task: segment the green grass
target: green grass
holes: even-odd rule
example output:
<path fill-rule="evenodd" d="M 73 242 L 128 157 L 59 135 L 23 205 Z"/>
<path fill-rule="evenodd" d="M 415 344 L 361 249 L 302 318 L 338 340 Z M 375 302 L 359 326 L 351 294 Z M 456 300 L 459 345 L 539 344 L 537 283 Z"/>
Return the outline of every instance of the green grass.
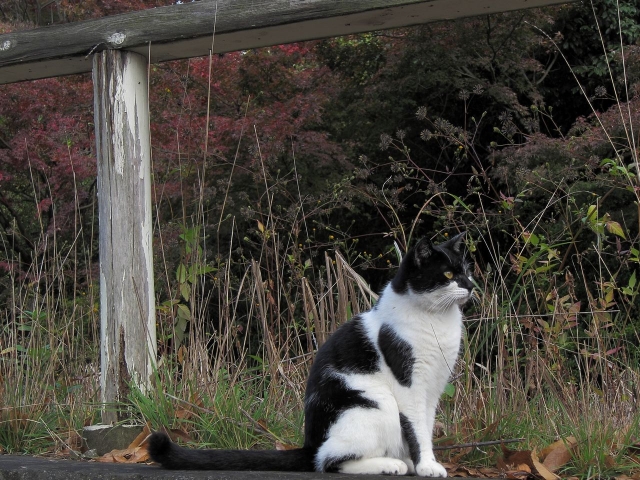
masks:
<path fill-rule="evenodd" d="M 623 349 L 607 356 L 629 327 L 630 319 L 619 319 L 613 326 L 587 335 L 569 328 L 552 328 L 556 321 L 532 324 L 533 313 L 515 314 L 507 302 L 498 302 L 502 289 L 491 295 L 497 281 L 479 284 L 485 293 L 470 310 L 465 341 L 449 394 L 443 397 L 438 419 L 444 424 L 444 440 L 455 443 L 518 438 L 525 439 L 511 449 L 541 449 L 559 438 L 574 436 L 579 440 L 572 461 L 563 468 L 562 475 L 592 478 L 638 471 L 638 456 L 629 446 L 637 445 L 640 417 L 633 403 L 638 391 L 639 367 Z M 335 281 L 308 286 L 314 305 L 296 310 L 296 325 L 284 325 L 285 314 L 273 316 L 266 342 L 260 309 L 245 309 L 254 316 L 246 320 L 244 335 L 236 331 L 232 346 L 226 332 L 207 332 L 197 319 L 178 348 L 171 348 L 172 329 L 176 327 L 170 311 L 161 315 L 159 338 L 165 352 L 160 359 L 151 391 L 143 393 L 133 387 L 126 402 L 115 406 L 130 422 L 148 423 L 155 429 L 166 428 L 178 433 L 178 439 L 195 445 L 222 448 L 275 448 L 276 442 L 298 445 L 302 443 L 304 382 L 314 353 L 305 348 L 305 340 L 317 328 L 332 330 L 330 311 L 344 313 L 335 323 L 345 322 L 354 312 L 370 307 L 372 297 L 360 287 L 362 280 L 329 262 Z M 76 322 L 95 326 L 97 310 L 87 301 L 71 312 L 61 302 L 53 303 L 29 291 L 29 286 L 16 282 L 17 310 L 25 319 L 26 305 L 39 307 L 42 314 L 28 313 L 28 329 L 9 321 L 11 311 L 5 309 L 2 334 L 0 428 L 0 444 L 4 452 L 36 453 L 63 451 L 71 432 L 80 430 L 84 424 L 99 421 L 97 374 L 98 360 L 93 335 L 79 335 Z M 255 282 L 265 283 L 262 274 L 245 278 L 242 288 L 233 287 L 235 298 L 252 306 L 266 295 Z M 470 465 L 495 465 L 500 449 L 492 446 L 457 455 L 456 461 Z M 289 282 L 274 283 L 269 293 L 275 297 L 288 295 L 291 303 L 302 307 L 302 287 L 293 290 Z M 218 283 L 213 293 L 227 299 L 229 284 Z M 534 289 L 537 277 L 531 276 L 521 288 Z M 225 322 L 233 326 L 239 320 L 230 315 Z M 451 458 L 452 452 L 440 452 L 443 459 Z M 234 312 L 223 304 L 219 311 Z M 277 358 L 274 366 L 268 359 Z M 250 330 L 252 321 L 258 328 Z"/>

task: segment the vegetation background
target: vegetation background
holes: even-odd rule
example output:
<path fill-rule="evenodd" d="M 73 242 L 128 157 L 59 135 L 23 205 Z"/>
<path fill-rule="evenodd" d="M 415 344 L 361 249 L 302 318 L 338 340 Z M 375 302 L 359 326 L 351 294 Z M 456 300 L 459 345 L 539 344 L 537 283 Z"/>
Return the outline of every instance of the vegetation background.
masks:
<path fill-rule="evenodd" d="M 154 428 L 168 427 L 174 437 L 215 447 L 270 448 L 300 443 L 304 381 L 315 350 L 335 327 L 371 304 L 398 264 L 398 254 L 424 234 L 438 241 L 465 229 L 474 262 L 480 300 L 467 308 L 467 332 L 461 358 L 440 407 L 439 445 L 522 437 L 528 461 L 508 461 L 510 453 L 490 448 L 459 448 L 442 453 L 453 474 L 495 465 L 515 479 L 540 474 L 533 462 L 537 450 L 561 438 L 570 456 L 555 468 L 558 475 L 582 478 L 640 476 L 638 269 L 640 263 L 638 137 L 640 117 L 640 1 L 593 0 L 558 6 L 152 65 L 150 83 L 154 188 L 154 236 L 159 348 L 156 389 L 146 396 L 132 387 L 127 403 L 116 405 L 124 421 L 146 421 Z M 78 430 L 100 420 L 99 385 L 96 182 L 91 77 L 83 75 L 0 86 L 0 452 L 80 451 Z M 0 33 L 86 19 L 172 3 L 158 0 L 13 0 L 0 3 Z"/>

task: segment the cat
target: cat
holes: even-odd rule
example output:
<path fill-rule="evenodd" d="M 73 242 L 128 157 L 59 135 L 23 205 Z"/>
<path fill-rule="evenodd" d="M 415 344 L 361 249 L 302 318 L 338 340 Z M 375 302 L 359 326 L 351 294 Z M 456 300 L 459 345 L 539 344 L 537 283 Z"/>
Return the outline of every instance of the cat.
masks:
<path fill-rule="evenodd" d="M 355 316 L 339 328 L 318 351 L 309 375 L 305 397 L 305 439 L 303 448 L 281 451 L 201 450 L 178 447 L 164 433 L 154 432 L 149 439 L 148 450 L 151 458 L 166 468 L 173 469 L 292 471 L 307 471 L 397 475 L 412 474 L 431 477 L 447 477 L 446 469 L 436 461 L 432 447 L 432 434 L 437 404 L 456 362 L 462 337 L 462 305 L 472 297 L 473 285 L 463 241 L 463 232 L 437 246 L 424 238 L 406 253 L 396 274 L 371 310 Z"/>

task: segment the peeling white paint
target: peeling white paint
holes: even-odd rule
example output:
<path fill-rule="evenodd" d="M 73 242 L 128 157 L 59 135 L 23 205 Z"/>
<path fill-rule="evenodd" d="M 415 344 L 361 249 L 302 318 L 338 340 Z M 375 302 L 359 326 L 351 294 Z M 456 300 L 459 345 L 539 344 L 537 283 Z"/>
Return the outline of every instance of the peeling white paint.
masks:
<path fill-rule="evenodd" d="M 124 100 L 124 88 L 122 82 L 122 78 L 117 78 L 115 81 L 115 98 L 114 105 L 112 139 L 113 145 L 115 171 L 121 176 L 124 174 L 124 166 L 126 153 L 125 152 L 124 131 L 125 127 L 123 124 L 124 115 L 123 111 L 125 107 Z"/>
<path fill-rule="evenodd" d="M 10 40 L 5 40 L 0 46 L 0 51 L 6 51 L 16 45 L 13 44 L 15 43 Z"/>
<path fill-rule="evenodd" d="M 108 335 L 107 329 L 108 321 L 108 307 L 106 281 L 103 264 L 101 260 L 100 271 L 100 339 L 101 365 L 102 367 L 100 371 L 101 399 L 102 403 L 107 403 L 111 401 L 107 395 L 108 377 L 107 379 L 108 370 L 105 366 L 110 365 L 110 350 L 107 346 L 111 340 Z"/>
<path fill-rule="evenodd" d="M 126 34 L 119 32 L 115 32 L 107 37 L 106 41 L 111 44 L 116 45 L 120 45 L 124 42 L 126 38 Z"/>

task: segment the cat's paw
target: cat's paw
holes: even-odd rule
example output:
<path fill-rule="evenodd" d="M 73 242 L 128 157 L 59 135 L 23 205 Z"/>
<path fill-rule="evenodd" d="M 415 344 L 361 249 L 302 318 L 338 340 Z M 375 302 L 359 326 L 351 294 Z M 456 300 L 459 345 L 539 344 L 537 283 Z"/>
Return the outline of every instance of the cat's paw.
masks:
<path fill-rule="evenodd" d="M 420 462 L 419 462 L 415 469 L 418 476 L 427 477 L 447 477 L 447 472 L 445 468 L 435 460 L 425 460 Z"/>
<path fill-rule="evenodd" d="M 406 463 L 401 460 L 387 457 L 377 457 L 375 458 L 369 458 L 347 461 L 341 464 L 339 471 L 341 473 L 353 474 L 388 475 L 406 475 L 408 468 Z"/>
<path fill-rule="evenodd" d="M 381 473 L 387 475 L 406 475 L 408 471 L 408 467 L 406 463 L 401 460 L 395 459 L 390 458 L 387 465 L 383 467 Z"/>

